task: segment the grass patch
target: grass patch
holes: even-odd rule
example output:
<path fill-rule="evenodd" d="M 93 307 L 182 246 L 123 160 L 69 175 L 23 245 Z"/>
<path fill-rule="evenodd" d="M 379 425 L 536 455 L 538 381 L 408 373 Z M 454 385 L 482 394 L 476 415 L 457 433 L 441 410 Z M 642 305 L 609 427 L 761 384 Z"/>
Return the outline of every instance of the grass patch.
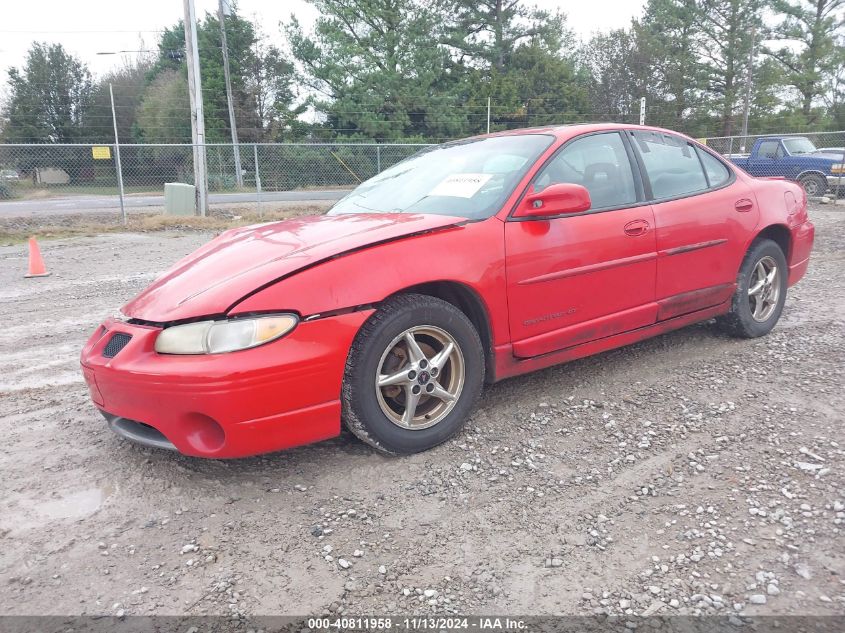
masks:
<path fill-rule="evenodd" d="M 113 196 L 117 201 L 119 193 L 116 183 L 77 183 L 58 185 L 48 185 L 36 184 L 30 180 L 6 181 L 11 193 L 10 198 L 18 198 L 24 200 L 43 200 L 79 196 Z M 163 185 L 151 184 L 147 185 L 128 185 L 123 188 L 127 197 L 136 196 L 163 196 L 164 190 Z M 233 186 L 224 188 L 215 187 L 209 190 L 209 195 L 238 193 L 251 194 L 256 194 L 255 186 L 247 183 L 242 187 Z M 290 189 L 294 191 L 350 190 L 354 187 L 348 185 L 312 185 Z M 264 193 L 274 193 L 270 189 Z"/>
<path fill-rule="evenodd" d="M 128 216 L 128 224 L 124 226 L 119 216 L 112 214 L 85 214 L 44 217 L 25 217 L 0 219 L 0 244 L 11 244 L 23 242 L 33 236 L 39 239 L 57 239 L 82 236 L 95 236 L 103 233 L 174 231 L 219 232 L 235 227 L 281 220 L 304 215 L 320 215 L 326 212 L 325 205 L 305 205 L 265 211 L 260 217 L 254 210 L 241 213 L 213 211 L 207 217 L 189 216 L 171 216 L 158 213 L 133 213 Z"/>
<path fill-rule="evenodd" d="M 108 195 L 118 197 L 117 184 L 108 184 L 88 183 L 82 184 L 48 185 L 35 184 L 28 180 L 13 181 L 13 190 L 20 199 L 27 200 L 36 200 L 89 195 L 93 196 Z M 162 195 L 162 189 L 151 186 L 131 186 L 125 188 L 125 194 L 130 195 L 136 194 L 155 195 Z"/>

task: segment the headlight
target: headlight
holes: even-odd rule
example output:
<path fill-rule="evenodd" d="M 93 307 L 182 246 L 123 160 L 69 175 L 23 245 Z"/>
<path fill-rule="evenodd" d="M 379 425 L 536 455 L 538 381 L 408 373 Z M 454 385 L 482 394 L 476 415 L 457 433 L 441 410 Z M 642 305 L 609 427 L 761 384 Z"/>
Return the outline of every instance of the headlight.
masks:
<path fill-rule="evenodd" d="M 831 172 L 834 174 L 841 174 L 845 173 L 845 163 L 841 164 L 839 164 L 831 166 Z"/>
<path fill-rule="evenodd" d="M 298 323 L 298 318 L 291 314 L 276 315 L 218 321 L 204 321 L 169 327 L 163 330 L 156 339 L 154 351 L 164 354 L 215 354 L 252 348 L 273 341 L 290 332 Z"/>

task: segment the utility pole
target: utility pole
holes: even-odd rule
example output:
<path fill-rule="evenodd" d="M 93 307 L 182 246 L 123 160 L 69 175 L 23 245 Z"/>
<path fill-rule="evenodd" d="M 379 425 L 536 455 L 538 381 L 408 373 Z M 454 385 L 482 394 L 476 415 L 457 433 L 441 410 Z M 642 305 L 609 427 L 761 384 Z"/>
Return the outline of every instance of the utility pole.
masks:
<path fill-rule="evenodd" d="M 194 0 L 183 0 L 184 10 L 184 26 L 187 62 L 189 95 L 190 99 L 195 183 L 197 210 L 201 216 L 205 216 L 207 208 L 207 180 L 204 115 L 196 27 Z"/>
<path fill-rule="evenodd" d="M 491 108 L 491 97 L 488 96 L 487 103 L 487 134 L 491 133 L 490 132 L 490 128 Z"/>
<path fill-rule="evenodd" d="M 234 163 L 236 175 L 236 183 L 238 187 L 243 187 L 243 178 L 241 166 L 241 159 L 239 149 L 238 138 L 230 76 L 229 58 L 225 22 L 226 11 L 224 9 L 224 3 L 227 0 L 219 0 L 218 7 L 218 16 L 221 35 L 222 55 L 230 124 L 231 135 L 234 155 Z"/>
<path fill-rule="evenodd" d="M 640 104 L 639 125 L 641 126 L 645 125 L 646 105 L 646 98 L 642 96 L 640 100 Z"/>
<path fill-rule="evenodd" d="M 748 126 L 753 79 L 753 64 L 755 48 L 756 30 L 756 25 L 752 27 L 751 38 L 751 44 L 749 52 L 746 87 L 743 116 L 742 135 L 743 139 L 741 145 L 741 152 L 744 152 L 748 133 Z"/>
<path fill-rule="evenodd" d="M 119 191 L 120 205 L 123 223 L 125 226 L 127 223 L 127 217 L 124 202 L 124 188 L 122 176 L 122 170 L 118 130 L 114 97 L 112 84 L 110 82 L 109 86 L 111 106 L 113 118 L 115 145 L 115 156 L 117 176 Z"/>

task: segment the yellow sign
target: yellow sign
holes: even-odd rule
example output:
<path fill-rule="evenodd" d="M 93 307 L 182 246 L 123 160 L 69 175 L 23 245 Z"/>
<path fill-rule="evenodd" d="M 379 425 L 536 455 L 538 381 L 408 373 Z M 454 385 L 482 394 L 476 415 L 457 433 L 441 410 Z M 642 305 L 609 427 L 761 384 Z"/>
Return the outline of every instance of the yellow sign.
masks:
<path fill-rule="evenodd" d="M 708 138 L 699 138 L 697 139 L 696 139 L 699 143 L 703 145 L 707 145 Z"/>
<path fill-rule="evenodd" d="M 93 146 L 92 149 L 92 153 L 93 159 L 98 160 L 111 160 L 111 152 L 109 146 Z"/>

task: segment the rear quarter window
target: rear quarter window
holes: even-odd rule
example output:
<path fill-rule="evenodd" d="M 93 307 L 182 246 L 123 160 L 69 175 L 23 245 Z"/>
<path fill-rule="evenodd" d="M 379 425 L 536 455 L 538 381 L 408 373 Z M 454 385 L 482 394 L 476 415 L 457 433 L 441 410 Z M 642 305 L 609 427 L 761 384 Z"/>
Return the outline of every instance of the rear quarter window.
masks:
<path fill-rule="evenodd" d="M 696 148 L 699 155 L 709 183 L 710 188 L 720 187 L 730 180 L 731 176 L 730 170 L 719 160 L 707 152 L 698 148 Z"/>

